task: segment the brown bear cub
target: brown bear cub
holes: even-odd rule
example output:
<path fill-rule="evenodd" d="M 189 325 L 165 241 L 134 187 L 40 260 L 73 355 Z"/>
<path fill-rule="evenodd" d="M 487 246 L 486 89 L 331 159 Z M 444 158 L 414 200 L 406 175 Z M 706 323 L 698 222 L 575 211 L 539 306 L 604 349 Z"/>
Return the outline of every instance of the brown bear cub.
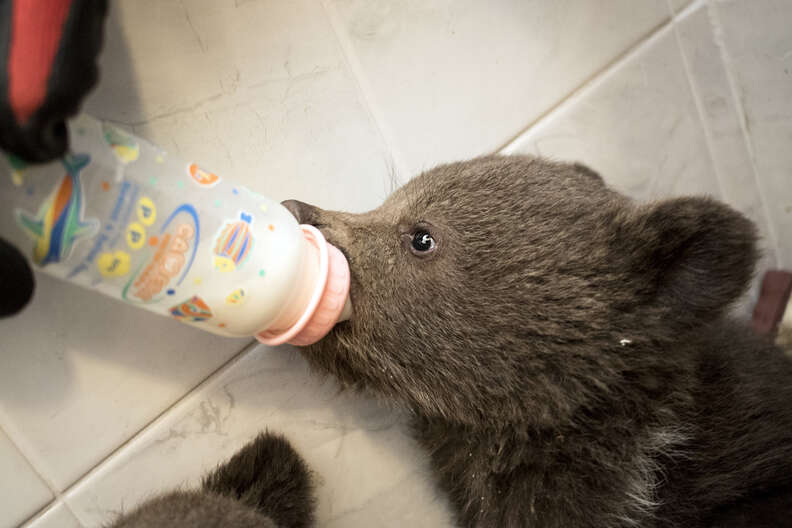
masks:
<path fill-rule="evenodd" d="M 329 336 L 302 352 L 317 370 L 335 375 L 345 386 L 360 387 L 405 405 L 412 413 L 415 436 L 429 452 L 441 486 L 451 498 L 462 526 L 604 527 L 792 526 L 792 361 L 726 313 L 749 285 L 757 256 L 755 226 L 726 205 L 704 198 L 682 198 L 641 205 L 606 187 L 599 175 L 585 167 L 526 157 L 493 156 L 438 167 L 419 176 L 394 193 L 379 209 L 363 214 L 328 212 L 297 202 L 285 203 L 300 221 L 315 225 L 347 256 L 351 269 L 354 318 L 336 326 Z"/>
<path fill-rule="evenodd" d="M 295 201 L 284 202 L 300 222 L 314 224 L 349 258 L 354 318 L 336 326 L 324 340 L 301 351 L 317 371 L 335 376 L 345 386 L 367 390 L 411 410 L 415 437 L 429 452 L 441 488 L 450 496 L 460 525 L 483 527 L 792 527 L 792 363 L 780 350 L 728 316 L 728 310 L 749 285 L 757 256 L 755 226 L 731 208 L 707 198 L 684 198 L 639 205 L 607 187 L 596 173 L 582 166 L 525 157 L 492 157 L 441 166 L 418 176 L 387 199 L 379 209 L 363 214 L 332 213 Z"/>

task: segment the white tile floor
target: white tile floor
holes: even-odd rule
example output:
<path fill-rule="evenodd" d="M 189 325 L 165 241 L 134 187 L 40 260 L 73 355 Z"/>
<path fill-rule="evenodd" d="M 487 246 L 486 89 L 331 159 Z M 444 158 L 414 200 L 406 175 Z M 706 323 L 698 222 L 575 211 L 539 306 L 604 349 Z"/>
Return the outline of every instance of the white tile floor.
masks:
<path fill-rule="evenodd" d="M 393 176 L 403 181 L 432 164 L 502 149 L 584 161 L 601 172 L 610 184 L 641 200 L 692 192 L 711 194 L 732 203 L 760 224 L 766 256 L 762 265 L 792 267 L 792 102 L 792 4 L 787 0 L 504 0 L 281 0 L 118 0 L 113 5 L 102 63 L 102 83 L 86 105 L 89 112 L 121 124 L 184 158 L 202 160 L 204 165 L 276 199 L 295 197 L 325 207 L 358 211 L 375 206 L 389 191 Z M 21 316 L 0 323 L 0 527 L 94 527 L 157 490 L 192 482 L 264 427 L 285 432 L 319 475 L 319 520 L 326 526 L 451 526 L 446 502 L 434 490 L 423 455 L 408 437 L 401 417 L 363 397 L 338 393 L 335 384 L 310 377 L 303 360 L 287 347 L 273 349 L 215 337 L 40 276 L 36 300 Z"/>

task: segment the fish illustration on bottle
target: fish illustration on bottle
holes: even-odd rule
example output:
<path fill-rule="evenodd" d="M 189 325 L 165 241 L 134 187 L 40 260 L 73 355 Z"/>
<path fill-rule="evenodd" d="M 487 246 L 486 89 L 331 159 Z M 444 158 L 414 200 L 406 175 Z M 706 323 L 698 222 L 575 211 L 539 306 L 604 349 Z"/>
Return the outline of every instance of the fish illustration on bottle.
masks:
<path fill-rule="evenodd" d="M 227 222 L 221 229 L 217 238 L 213 252 L 214 256 L 214 266 L 216 270 L 223 272 L 230 272 L 235 270 L 243 264 L 246 258 L 250 254 L 254 241 L 250 225 L 252 221 L 252 216 L 242 211 L 239 220 Z"/>
<path fill-rule="evenodd" d="M 82 169 L 90 163 L 90 157 L 86 154 L 66 155 L 62 162 L 66 169 L 66 173 L 44 202 L 35 216 L 20 209 L 15 210 L 16 222 L 35 242 L 33 250 L 33 261 L 41 266 L 54 262 L 59 262 L 68 258 L 75 243 L 80 239 L 93 236 L 99 228 L 99 221 L 95 219 L 82 219 L 83 209 L 82 190 L 79 176 Z"/>

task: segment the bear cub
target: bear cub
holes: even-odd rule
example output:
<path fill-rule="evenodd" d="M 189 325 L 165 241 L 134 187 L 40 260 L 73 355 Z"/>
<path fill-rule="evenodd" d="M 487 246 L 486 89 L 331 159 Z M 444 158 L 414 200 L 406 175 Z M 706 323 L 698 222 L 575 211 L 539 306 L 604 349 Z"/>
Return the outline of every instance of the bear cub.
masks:
<path fill-rule="evenodd" d="M 355 315 L 302 353 L 318 371 L 336 376 L 343 385 L 364 389 L 410 409 L 416 438 L 428 451 L 441 488 L 450 496 L 462 526 L 617 527 L 792 526 L 792 362 L 777 348 L 728 316 L 728 310 L 750 284 L 757 256 L 755 226 L 741 214 L 709 198 L 677 198 L 641 205 L 607 187 L 600 176 L 584 166 L 521 156 L 490 156 L 430 169 L 392 194 L 379 209 L 363 214 L 334 213 L 292 200 L 284 203 L 301 222 L 316 225 L 348 258 L 352 275 L 351 297 Z"/>
<path fill-rule="evenodd" d="M 440 487 L 450 498 L 460 525 L 470 527 L 792 527 L 792 360 L 727 313 L 748 286 L 757 257 L 755 227 L 731 208 L 708 198 L 678 198 L 641 205 L 607 187 L 599 175 L 583 166 L 520 156 L 492 156 L 441 166 L 420 175 L 392 194 L 380 208 L 360 215 L 327 211 L 296 201 L 283 202 L 301 223 L 313 224 L 346 255 L 351 268 L 353 318 L 337 325 L 325 339 L 301 351 L 316 371 L 336 377 L 343 386 L 367 391 L 410 411 L 415 438 L 427 449 Z M 282 463 L 299 457 L 286 450 L 272 457 L 274 470 L 259 468 L 266 480 L 280 476 L 283 486 L 260 486 L 252 493 L 234 477 L 209 477 L 202 493 L 169 500 L 206 513 L 236 511 L 234 501 L 268 504 L 271 491 L 291 504 L 309 504 L 310 493 L 300 465 Z M 258 466 L 232 465 L 249 484 Z M 223 526 L 257 526 L 229 520 Z M 310 506 L 295 506 L 297 513 L 312 512 Z M 262 516 L 278 508 L 258 508 Z M 294 499 L 283 498 L 294 488 Z"/>

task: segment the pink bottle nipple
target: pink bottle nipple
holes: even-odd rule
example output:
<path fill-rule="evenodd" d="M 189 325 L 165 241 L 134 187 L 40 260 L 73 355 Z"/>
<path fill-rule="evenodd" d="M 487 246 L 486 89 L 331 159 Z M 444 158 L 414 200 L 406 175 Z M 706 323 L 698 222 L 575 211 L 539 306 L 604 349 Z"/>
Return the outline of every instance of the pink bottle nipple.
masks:
<path fill-rule="evenodd" d="M 261 342 L 268 345 L 276 345 L 287 343 L 298 346 L 305 346 L 315 343 L 325 336 L 337 322 L 342 313 L 349 293 L 350 283 L 350 273 L 348 263 L 340 250 L 328 243 L 319 230 L 309 225 L 301 225 L 305 240 L 316 248 L 319 256 L 319 268 L 314 289 L 309 302 L 302 314 L 292 326 L 281 332 L 263 331 L 255 337 Z"/>

